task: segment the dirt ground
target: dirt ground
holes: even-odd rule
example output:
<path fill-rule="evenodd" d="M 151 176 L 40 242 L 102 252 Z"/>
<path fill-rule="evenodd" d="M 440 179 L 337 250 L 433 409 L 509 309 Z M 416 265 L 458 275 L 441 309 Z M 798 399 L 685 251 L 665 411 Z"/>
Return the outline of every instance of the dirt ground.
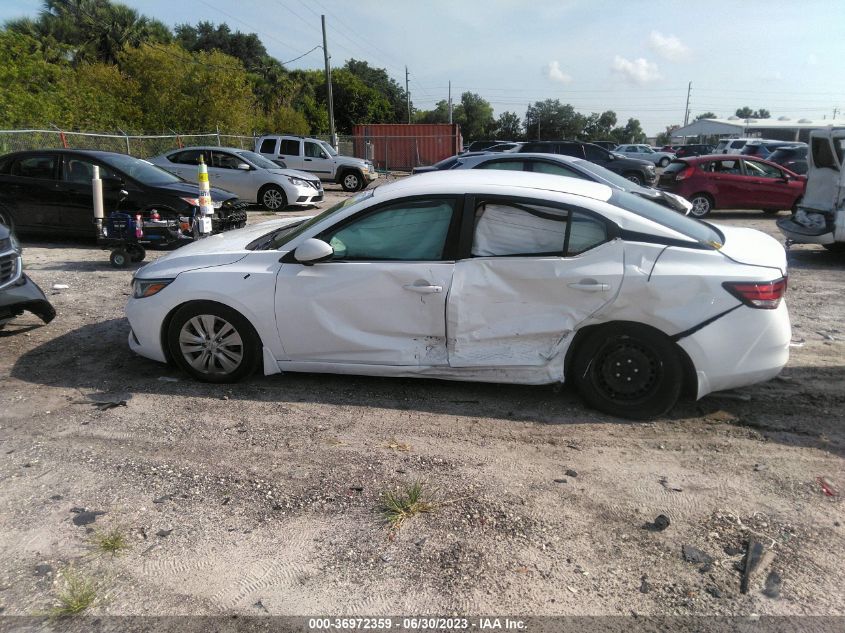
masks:
<path fill-rule="evenodd" d="M 762 385 L 680 404 L 669 416 L 650 423 L 631 423 L 588 410 L 569 389 L 318 375 L 257 376 L 239 385 L 217 386 L 195 383 L 177 370 L 133 355 L 126 344 L 128 326 L 123 314 L 133 270 L 112 270 L 106 254 L 88 243 L 24 241 L 26 272 L 47 292 L 59 315 L 48 327 L 26 314 L 0 332 L 0 611 L 5 615 L 44 614 L 66 591 L 68 573 L 95 586 L 94 614 L 347 614 L 685 615 L 690 614 L 845 615 L 845 412 L 845 258 L 808 245 L 791 249 L 788 300 L 794 329 L 791 361 L 780 377 Z M 387 528 L 378 509 L 386 491 L 403 489 L 420 482 L 432 511 L 412 517 L 397 530 Z M 758 228 L 780 238 L 772 218 L 756 212 L 715 212 L 713 221 Z M 744 552 L 748 540 L 758 540 L 768 552 L 745 594 L 740 591 Z M 115 555 L 102 551 L 102 536 L 124 536 L 127 547 Z M 90 401 L 116 398 L 127 405 L 99 411 Z M 665 531 L 644 528 L 662 513 L 671 519 Z M 327 205 L 347 194 L 330 188 Z M 253 210 L 250 224 L 270 217 Z"/>

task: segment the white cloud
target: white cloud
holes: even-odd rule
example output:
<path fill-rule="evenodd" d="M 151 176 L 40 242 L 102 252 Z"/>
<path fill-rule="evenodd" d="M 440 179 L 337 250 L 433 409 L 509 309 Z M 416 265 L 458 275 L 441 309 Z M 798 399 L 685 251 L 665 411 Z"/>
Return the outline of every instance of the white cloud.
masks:
<path fill-rule="evenodd" d="M 674 35 L 666 36 L 657 31 L 651 31 L 649 38 L 649 47 L 662 57 L 668 60 L 675 61 L 682 61 L 688 58 L 691 50 Z"/>
<path fill-rule="evenodd" d="M 810 53 L 807 58 L 807 64 L 810 66 L 815 66 L 817 65 L 819 60 L 818 59 L 817 55 L 813 53 Z"/>
<path fill-rule="evenodd" d="M 621 75 L 634 83 L 641 85 L 661 79 L 657 64 L 649 61 L 643 58 L 638 58 L 632 61 L 617 55 L 614 58 L 612 66 L 613 71 Z"/>
<path fill-rule="evenodd" d="M 566 84 L 570 83 L 572 81 L 572 77 L 568 74 L 562 71 L 560 67 L 559 62 L 555 60 L 549 63 L 546 69 L 546 73 L 549 79 L 558 82 Z"/>

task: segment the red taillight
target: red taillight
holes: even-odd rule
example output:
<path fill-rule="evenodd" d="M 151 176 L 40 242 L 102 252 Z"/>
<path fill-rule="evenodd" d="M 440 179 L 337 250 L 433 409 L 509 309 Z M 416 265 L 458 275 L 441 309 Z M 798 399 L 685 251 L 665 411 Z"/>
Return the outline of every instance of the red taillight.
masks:
<path fill-rule="evenodd" d="M 724 282 L 723 287 L 731 294 L 750 307 L 764 309 L 774 309 L 778 307 L 787 287 L 787 280 L 785 277 L 769 282 Z"/>
<path fill-rule="evenodd" d="M 683 180 L 691 176 L 695 170 L 695 166 L 687 166 L 684 170 L 680 172 L 675 176 L 675 180 L 678 181 Z"/>

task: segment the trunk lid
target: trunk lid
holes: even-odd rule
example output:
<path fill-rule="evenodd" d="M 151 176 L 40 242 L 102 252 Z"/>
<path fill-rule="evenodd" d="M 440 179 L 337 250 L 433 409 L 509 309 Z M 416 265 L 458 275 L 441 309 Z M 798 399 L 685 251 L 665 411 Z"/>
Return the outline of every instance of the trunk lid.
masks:
<path fill-rule="evenodd" d="M 787 276 L 787 263 L 786 252 L 782 244 L 772 237 L 760 231 L 754 229 L 713 224 L 713 226 L 724 235 L 724 243 L 719 250 L 724 255 L 737 263 L 770 268 L 779 271 L 782 276 Z"/>

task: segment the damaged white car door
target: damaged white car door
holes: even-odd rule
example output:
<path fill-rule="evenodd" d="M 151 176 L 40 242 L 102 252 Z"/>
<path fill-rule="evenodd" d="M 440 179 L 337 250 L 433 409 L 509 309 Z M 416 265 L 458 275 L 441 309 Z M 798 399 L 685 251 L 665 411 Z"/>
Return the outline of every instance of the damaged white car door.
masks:
<path fill-rule="evenodd" d="M 577 325 L 610 305 L 619 292 L 623 276 L 623 241 L 610 238 L 607 222 L 590 212 L 511 198 L 478 198 L 465 212 L 474 214 L 471 257 L 456 263 L 447 310 L 448 356 L 452 368 L 510 367 L 526 369 L 533 368 L 534 377 L 523 375 L 522 379 L 537 383 L 563 379 L 563 355 Z"/>
<path fill-rule="evenodd" d="M 276 292 L 276 320 L 286 360 L 302 362 L 412 366 L 447 365 L 445 319 L 445 307 L 455 264 L 447 258 L 457 226 L 457 195 L 406 199 L 367 209 L 315 236 L 333 247 L 334 255 L 330 260 L 309 266 L 297 263 L 283 263 L 278 274 Z"/>

